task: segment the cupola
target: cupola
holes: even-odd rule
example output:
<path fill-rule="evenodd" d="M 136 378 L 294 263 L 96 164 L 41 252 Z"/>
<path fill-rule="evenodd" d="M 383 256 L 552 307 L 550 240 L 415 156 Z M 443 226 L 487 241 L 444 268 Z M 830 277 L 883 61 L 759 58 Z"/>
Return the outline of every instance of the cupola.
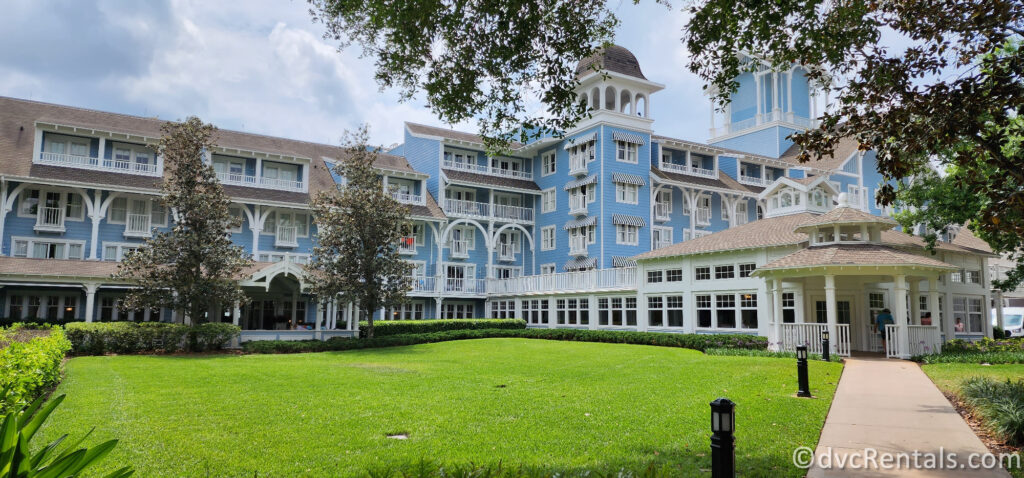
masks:
<path fill-rule="evenodd" d="M 881 231 L 891 229 L 898 224 L 894 220 L 878 216 L 850 207 L 846 193 L 840 193 L 838 197 L 837 207 L 827 213 L 799 225 L 794 231 L 809 234 L 809 246 L 839 244 L 862 243 L 881 243 Z"/>
<path fill-rule="evenodd" d="M 652 122 L 650 115 L 651 108 L 650 99 L 652 94 L 663 89 L 665 86 L 651 81 L 645 77 L 635 56 L 626 48 L 616 45 L 610 45 L 599 50 L 594 54 L 577 63 L 576 74 L 581 83 L 576 90 L 580 100 L 591 109 L 592 118 L 581 123 L 580 128 L 589 126 L 592 122 L 601 121 L 613 122 L 636 129 L 649 130 Z"/>

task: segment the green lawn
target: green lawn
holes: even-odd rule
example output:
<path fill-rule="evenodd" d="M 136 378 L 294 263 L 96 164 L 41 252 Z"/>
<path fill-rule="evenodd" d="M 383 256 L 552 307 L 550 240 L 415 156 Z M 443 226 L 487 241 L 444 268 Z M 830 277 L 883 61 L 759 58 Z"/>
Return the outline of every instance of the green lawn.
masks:
<path fill-rule="evenodd" d="M 995 365 L 963 364 L 938 364 L 922 365 L 922 369 L 940 389 L 953 393 L 959 393 L 959 385 L 964 379 L 974 376 L 984 376 L 999 380 L 1005 380 L 1009 378 L 1013 380 L 1024 379 L 1024 364 L 999 364 Z"/>
<path fill-rule="evenodd" d="M 841 370 L 840 364 L 811 362 L 812 389 L 819 399 L 795 399 L 795 362 L 791 359 L 709 356 L 691 350 L 646 346 L 519 339 L 483 339 L 335 353 L 193 357 L 145 356 L 86 357 L 69 360 L 65 379 L 57 392 L 69 395 L 43 430 L 41 444 L 65 431 L 97 427 L 93 439 L 120 438 L 121 443 L 105 463 L 109 468 L 131 463 L 140 476 L 350 476 L 429 459 L 435 463 L 520 465 L 557 470 L 641 468 L 650 464 L 670 464 L 674 475 L 693 476 L 710 467 L 708 402 L 723 395 L 737 401 L 737 470 L 749 476 L 803 476 L 789 462 L 794 446 L 815 446 Z M 385 438 L 393 433 L 408 433 L 407 441 Z"/>

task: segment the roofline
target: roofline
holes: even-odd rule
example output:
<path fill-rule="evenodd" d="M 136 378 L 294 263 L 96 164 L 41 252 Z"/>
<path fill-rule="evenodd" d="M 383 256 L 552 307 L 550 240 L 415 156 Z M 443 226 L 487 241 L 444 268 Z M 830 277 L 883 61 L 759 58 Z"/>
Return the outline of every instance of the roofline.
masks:
<path fill-rule="evenodd" d="M 796 266 L 774 267 L 768 268 L 764 267 L 760 267 L 754 270 L 750 275 L 762 277 L 770 272 L 786 272 L 802 270 L 812 271 L 822 269 L 830 269 L 835 268 L 839 269 L 850 268 L 855 268 L 859 269 L 866 268 L 884 268 L 888 269 L 899 268 L 907 268 L 930 269 L 938 271 L 945 271 L 958 270 L 959 268 L 948 264 L 942 266 L 936 265 L 914 264 L 869 263 L 865 264 L 830 264 L 808 265 Z"/>
<path fill-rule="evenodd" d="M 583 83 L 595 76 L 602 76 L 606 75 L 611 78 L 623 80 L 652 88 L 651 93 L 663 90 L 667 87 L 663 84 L 652 81 L 645 78 L 640 78 L 602 68 L 595 70 L 588 68 L 589 73 L 577 78 L 581 88 Z"/>
<path fill-rule="evenodd" d="M 690 183 L 685 183 L 671 179 L 668 179 L 658 176 L 652 172 L 650 173 L 652 184 L 656 178 L 658 182 L 672 185 L 680 187 L 699 188 L 712 192 L 717 192 L 721 194 L 736 194 L 759 200 L 760 199 L 757 194 L 749 191 L 743 191 L 739 190 L 722 188 L 714 186 L 708 186 Z M 660 169 L 655 167 L 652 164 L 652 169 L 664 172 Z"/>

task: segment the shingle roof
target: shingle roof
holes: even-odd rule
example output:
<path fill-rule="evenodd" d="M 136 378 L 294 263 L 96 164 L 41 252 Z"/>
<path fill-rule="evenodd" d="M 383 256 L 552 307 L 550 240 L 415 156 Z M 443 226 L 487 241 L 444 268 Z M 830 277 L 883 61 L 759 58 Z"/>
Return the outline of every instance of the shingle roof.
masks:
<path fill-rule="evenodd" d="M 167 120 L 105 112 L 6 97 L 0 97 L 0 175 L 78 181 L 89 184 L 126 186 L 136 188 L 159 188 L 158 181 L 151 177 L 33 164 L 32 159 L 35 123 L 41 122 L 156 138 L 161 136 L 161 127 Z M 324 158 L 340 160 L 348 155 L 342 147 L 220 129 L 216 134 L 216 143 L 220 147 L 311 159 L 309 193 L 313 194 L 336 186 Z M 226 190 L 231 197 L 305 204 L 309 199 L 309 194 L 229 185 Z M 383 153 L 378 155 L 376 166 L 386 169 L 413 172 L 414 170 L 403 157 Z"/>
<path fill-rule="evenodd" d="M 848 207 L 836 207 L 827 213 L 817 216 L 798 226 L 799 229 L 812 228 L 818 226 L 833 224 L 852 224 L 869 223 L 887 225 L 892 227 L 897 225 L 896 221 L 889 218 L 874 215 L 864 211 Z"/>
<path fill-rule="evenodd" d="M 807 242 L 808 238 L 806 234 L 794 232 L 798 224 L 807 221 L 813 217 L 809 212 L 762 219 L 705 236 L 681 242 L 635 256 L 638 260 L 659 258 L 761 247 L 795 245 Z"/>
<path fill-rule="evenodd" d="M 761 266 L 757 270 L 773 270 L 820 266 L 847 265 L 876 266 L 911 265 L 933 268 L 953 269 L 956 267 L 933 258 L 902 251 L 888 246 L 877 244 L 841 244 L 843 245 L 814 246 L 803 249 Z"/>
<path fill-rule="evenodd" d="M 404 123 L 408 130 L 414 134 L 425 136 L 433 136 L 474 143 L 483 144 L 483 137 L 477 134 L 454 130 L 454 129 L 431 126 L 408 122 Z M 524 144 L 513 141 L 509 145 L 510 148 L 515 149 L 521 148 Z"/>
<path fill-rule="evenodd" d="M 731 190 L 741 193 L 747 193 L 753 195 L 758 194 L 765 188 L 745 185 L 740 183 L 726 174 L 720 174 L 718 179 L 704 177 L 672 172 L 662 170 L 656 167 L 652 166 L 651 171 L 657 177 L 668 180 L 693 185 L 697 187 L 710 187 L 727 190 Z"/>
<path fill-rule="evenodd" d="M 426 195 L 426 205 L 410 205 L 410 215 L 416 217 L 426 217 L 440 219 L 446 218 L 446 216 L 435 200 L 431 193 L 427 192 Z"/>
<path fill-rule="evenodd" d="M 538 191 L 542 190 L 533 181 L 481 174 L 474 173 L 466 171 L 450 169 L 442 169 L 446 177 L 454 181 L 464 182 L 486 186 L 494 186 L 524 190 L 530 190 Z"/>
<path fill-rule="evenodd" d="M 989 253 L 994 252 L 988 243 L 974 235 L 966 225 L 964 224 L 954 238 L 951 244 L 958 246 L 976 250 Z"/>
<path fill-rule="evenodd" d="M 109 278 L 117 271 L 118 263 L 111 261 L 73 260 L 19 258 L 7 256 L 0 256 L 0 276 L 24 276 L 55 279 L 63 278 L 68 279 L 86 278 L 91 279 L 104 279 L 108 282 L 119 282 Z M 252 266 L 243 270 L 241 276 L 246 277 L 274 264 L 270 262 L 254 262 Z"/>
<path fill-rule="evenodd" d="M 805 163 L 800 163 L 797 157 L 800 152 L 800 147 L 796 144 L 792 145 L 778 158 L 797 166 L 809 167 L 825 171 L 834 171 L 840 169 L 846 161 L 851 155 L 859 150 L 860 143 L 852 138 L 848 137 L 840 140 L 832 155 L 818 160 L 812 159 Z"/>
<path fill-rule="evenodd" d="M 577 77 L 581 77 L 593 72 L 592 65 L 595 65 L 600 69 L 625 75 L 645 80 L 647 80 L 641 71 L 639 63 L 634 55 L 626 48 L 616 45 L 611 45 L 580 61 L 576 68 Z"/>

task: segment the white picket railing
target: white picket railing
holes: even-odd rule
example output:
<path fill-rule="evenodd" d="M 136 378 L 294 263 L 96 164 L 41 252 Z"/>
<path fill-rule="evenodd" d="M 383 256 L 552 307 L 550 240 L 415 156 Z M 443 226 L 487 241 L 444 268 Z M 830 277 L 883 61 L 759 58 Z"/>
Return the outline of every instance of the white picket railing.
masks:
<path fill-rule="evenodd" d="M 454 293 L 477 294 L 486 294 L 487 283 L 486 279 L 466 278 L 445 278 L 445 292 Z"/>
<path fill-rule="evenodd" d="M 655 204 L 654 218 L 658 221 L 666 221 L 670 220 L 671 205 L 669 204 L 659 202 Z"/>
<path fill-rule="evenodd" d="M 637 286 L 637 272 L 635 267 L 621 268 L 600 269 L 561 273 L 524 276 L 507 279 L 489 279 L 488 293 L 499 295 L 577 291 L 610 290 L 635 290 Z"/>
<path fill-rule="evenodd" d="M 39 159 L 38 164 L 47 164 L 82 169 L 125 173 L 125 172 L 151 176 L 159 176 L 157 164 L 153 163 L 144 163 L 114 159 L 101 159 L 96 157 L 64 154 L 49 152 L 42 152 Z"/>
<path fill-rule="evenodd" d="M 444 203 L 444 211 L 447 215 L 464 217 L 485 218 L 489 217 L 489 204 L 480 202 L 454 199 L 446 199 Z"/>
<path fill-rule="evenodd" d="M 822 333 L 828 329 L 828 324 L 810 323 L 785 323 L 780 325 L 782 335 L 779 339 L 781 350 L 793 352 L 798 345 L 807 345 L 809 353 L 822 354 Z M 830 337 L 830 343 L 837 354 L 841 356 L 849 356 L 851 351 L 850 344 L 850 331 L 849 324 L 836 324 L 836 337 Z"/>
<path fill-rule="evenodd" d="M 766 186 L 770 185 L 774 181 L 766 178 L 762 178 L 744 175 L 740 173 L 738 181 L 742 184 L 757 186 Z"/>
<path fill-rule="evenodd" d="M 569 175 L 581 175 L 587 173 L 587 162 L 585 157 L 579 156 L 574 156 L 570 158 Z"/>
<path fill-rule="evenodd" d="M 660 249 L 672 245 L 672 242 L 667 240 L 659 240 L 654 242 L 654 249 Z"/>
<path fill-rule="evenodd" d="M 493 167 L 483 164 L 470 163 L 453 161 L 449 159 L 443 161 L 443 168 L 459 170 L 475 173 L 496 176 L 532 181 L 533 177 L 531 171 L 525 171 L 510 169 L 506 169 L 498 167 Z"/>
<path fill-rule="evenodd" d="M 412 288 L 412 292 L 435 292 L 436 279 L 435 277 L 419 276 L 411 276 L 410 280 Z"/>
<path fill-rule="evenodd" d="M 451 253 L 451 257 L 456 258 L 468 258 L 468 240 L 452 240 L 450 249 Z"/>
<path fill-rule="evenodd" d="M 912 356 L 941 352 L 942 344 L 941 332 L 938 326 L 907 325 L 907 342 L 899 341 L 899 326 L 894 324 L 887 324 L 885 329 L 886 343 L 885 352 L 887 357 L 892 358 L 914 357 Z"/>
<path fill-rule="evenodd" d="M 404 237 L 399 240 L 398 250 L 400 254 L 411 255 L 416 255 L 417 249 L 415 243 L 415 236 L 407 236 L 409 237 Z"/>
<path fill-rule="evenodd" d="M 260 184 L 265 187 L 271 189 L 290 191 L 297 191 L 301 192 L 303 189 L 303 182 L 295 180 L 282 179 L 268 178 L 264 177 L 260 179 Z"/>
<path fill-rule="evenodd" d="M 419 205 L 424 204 L 424 196 L 405 192 L 397 191 L 393 191 L 389 194 L 397 201 L 404 204 L 410 204 Z"/>
<path fill-rule="evenodd" d="M 64 225 L 65 213 L 64 208 L 58 207 L 51 207 L 39 206 L 38 208 L 36 224 L 34 228 L 35 230 L 64 232 Z"/>
<path fill-rule="evenodd" d="M 221 172 L 217 174 L 218 179 L 222 184 L 227 185 L 254 186 L 258 180 L 255 175 L 248 175 L 241 173 Z"/>
<path fill-rule="evenodd" d="M 699 225 L 710 225 L 711 212 L 711 208 L 698 208 L 696 211 L 696 223 Z"/>
<path fill-rule="evenodd" d="M 694 166 L 689 166 L 682 164 L 669 163 L 661 162 L 661 170 L 703 177 L 717 179 L 717 173 L 715 170 Z"/>
<path fill-rule="evenodd" d="M 588 254 L 587 245 L 587 240 L 586 236 L 582 235 L 575 235 L 569 237 L 570 247 L 569 254 L 575 256 L 585 256 Z"/>
<path fill-rule="evenodd" d="M 275 237 L 275 247 L 297 247 L 297 227 L 291 226 L 278 225 Z"/>
<path fill-rule="evenodd" d="M 531 222 L 534 220 L 533 209 L 518 206 L 495 204 L 493 207 L 493 216 L 498 219 L 511 220 L 509 221 Z"/>
<path fill-rule="evenodd" d="M 148 214 L 128 213 L 126 217 L 126 223 L 124 233 L 124 237 L 151 237 L 151 229 L 150 225 L 151 221 L 151 216 Z"/>
<path fill-rule="evenodd" d="M 569 198 L 570 210 L 570 214 L 575 215 L 587 215 L 587 205 L 586 196 L 582 194 L 570 194 Z"/>

